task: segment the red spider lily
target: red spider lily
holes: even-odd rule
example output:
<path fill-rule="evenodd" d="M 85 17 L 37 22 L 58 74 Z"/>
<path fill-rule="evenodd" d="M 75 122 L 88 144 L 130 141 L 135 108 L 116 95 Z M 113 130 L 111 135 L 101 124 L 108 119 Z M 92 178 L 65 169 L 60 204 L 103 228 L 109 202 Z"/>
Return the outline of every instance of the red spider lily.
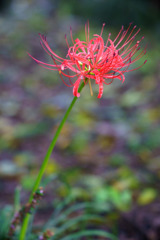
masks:
<path fill-rule="evenodd" d="M 41 42 L 40 42 L 45 51 L 51 56 L 53 60 L 53 64 L 44 63 L 36 59 L 29 54 L 35 61 L 43 67 L 47 69 L 54 70 L 58 70 L 61 78 L 64 83 L 68 86 L 73 87 L 73 95 L 79 98 L 80 94 L 78 91 L 79 86 L 82 80 L 86 85 L 88 81 L 90 86 L 92 96 L 91 81 L 92 79 L 96 81 L 94 82 L 99 85 L 99 91 L 98 98 L 101 98 L 103 93 L 103 84 L 108 85 L 112 83 L 113 79 L 117 78 L 123 82 L 124 82 L 125 78 L 124 73 L 136 70 L 144 65 L 146 61 L 140 66 L 136 68 L 130 70 L 128 69 L 131 64 L 139 60 L 146 52 L 146 48 L 141 51 L 139 45 L 141 41 L 144 37 L 134 43 L 133 43 L 137 34 L 139 33 L 140 29 L 135 31 L 136 25 L 130 30 L 132 22 L 125 31 L 123 25 L 113 42 L 111 39 L 111 34 L 109 33 L 106 43 L 105 44 L 102 37 L 103 29 L 105 25 L 104 23 L 100 35 L 95 34 L 91 40 L 89 38 L 89 24 L 85 24 L 85 31 L 86 41 L 81 41 L 78 39 L 73 40 L 72 34 L 72 30 L 70 28 L 70 33 L 73 46 L 69 46 L 66 36 L 65 37 L 68 48 L 68 52 L 66 58 L 62 58 L 52 51 L 46 39 L 46 37 L 40 34 Z M 69 77 L 70 85 L 65 82 L 62 76 Z M 70 80 L 77 79 L 74 83 Z M 106 82 L 106 78 L 110 80 L 110 82 Z M 140 52 L 139 54 L 136 52 Z"/>

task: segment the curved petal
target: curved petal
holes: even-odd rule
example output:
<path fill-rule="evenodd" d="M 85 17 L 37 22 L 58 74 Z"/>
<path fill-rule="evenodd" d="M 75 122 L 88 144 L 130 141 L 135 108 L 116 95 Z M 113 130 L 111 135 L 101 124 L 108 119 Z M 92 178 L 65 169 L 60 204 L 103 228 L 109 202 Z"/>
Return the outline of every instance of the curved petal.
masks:
<path fill-rule="evenodd" d="M 103 82 L 99 83 L 99 93 L 97 97 L 97 98 L 101 98 L 103 93 L 103 83 L 101 83 Z"/>
<path fill-rule="evenodd" d="M 78 91 L 79 85 L 82 79 L 82 76 L 80 76 L 75 83 L 73 89 L 73 95 L 77 97 L 80 97 L 80 93 L 78 93 Z"/>

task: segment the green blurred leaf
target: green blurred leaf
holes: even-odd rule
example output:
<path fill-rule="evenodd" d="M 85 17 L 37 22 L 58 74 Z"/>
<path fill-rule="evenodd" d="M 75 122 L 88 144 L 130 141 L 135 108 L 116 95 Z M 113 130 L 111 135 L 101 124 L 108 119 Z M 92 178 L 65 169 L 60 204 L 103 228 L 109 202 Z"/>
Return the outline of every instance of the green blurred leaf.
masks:
<path fill-rule="evenodd" d="M 40 122 L 42 123 L 24 124 L 20 124 L 16 126 L 15 126 L 13 134 L 15 138 L 26 138 L 35 136 L 43 134 L 49 129 L 49 127 L 46 123 Z"/>
<path fill-rule="evenodd" d="M 156 189 L 150 188 L 146 188 L 148 189 L 144 189 L 140 194 L 137 200 L 138 204 L 143 205 L 151 203 L 156 198 L 158 193 L 157 193 Z"/>
<path fill-rule="evenodd" d="M 28 175 L 23 176 L 21 180 L 21 184 L 23 188 L 27 190 L 31 190 L 33 187 L 33 185 L 35 181 L 37 176 L 35 175 L 37 174 L 32 175 L 31 173 L 28 178 Z"/>
<path fill-rule="evenodd" d="M 120 209 L 123 210 L 124 210 L 128 209 L 131 204 L 132 199 L 131 194 L 132 193 L 128 190 L 119 191 L 113 187 L 109 186 L 105 188 L 103 188 L 101 189 L 96 191 L 95 196 L 95 200 L 100 204 L 105 202 L 106 204 L 108 203 L 112 205 L 110 206 L 115 206 Z"/>

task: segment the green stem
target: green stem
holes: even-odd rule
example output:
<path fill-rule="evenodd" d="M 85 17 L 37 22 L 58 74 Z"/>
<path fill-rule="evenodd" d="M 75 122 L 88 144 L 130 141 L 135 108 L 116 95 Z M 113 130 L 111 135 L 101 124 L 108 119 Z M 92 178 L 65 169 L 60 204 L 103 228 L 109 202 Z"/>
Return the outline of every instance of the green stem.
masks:
<path fill-rule="evenodd" d="M 49 160 L 52 152 L 56 143 L 63 126 L 65 122 L 77 99 L 77 97 L 74 97 L 62 120 L 55 134 L 49 147 L 45 156 L 42 164 L 38 175 L 36 180 L 32 191 L 30 196 L 29 201 L 30 203 L 33 199 L 33 195 L 38 188 L 39 186 L 44 173 Z M 20 234 L 20 236 L 19 240 L 24 240 L 25 238 L 28 225 L 30 218 L 30 214 L 26 214 L 26 215 L 23 222 Z M 81 92 L 81 91 L 84 86 L 84 81 L 79 88 L 79 91 L 77 92 Z"/>

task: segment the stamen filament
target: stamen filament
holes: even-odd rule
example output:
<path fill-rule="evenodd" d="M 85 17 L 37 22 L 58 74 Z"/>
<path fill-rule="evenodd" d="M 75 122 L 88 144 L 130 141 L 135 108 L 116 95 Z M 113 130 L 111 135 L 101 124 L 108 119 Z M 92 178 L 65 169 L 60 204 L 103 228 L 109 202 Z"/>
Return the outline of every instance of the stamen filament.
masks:
<path fill-rule="evenodd" d="M 89 77 L 89 84 L 91 96 L 93 96 L 93 92 L 90 79 Z"/>

